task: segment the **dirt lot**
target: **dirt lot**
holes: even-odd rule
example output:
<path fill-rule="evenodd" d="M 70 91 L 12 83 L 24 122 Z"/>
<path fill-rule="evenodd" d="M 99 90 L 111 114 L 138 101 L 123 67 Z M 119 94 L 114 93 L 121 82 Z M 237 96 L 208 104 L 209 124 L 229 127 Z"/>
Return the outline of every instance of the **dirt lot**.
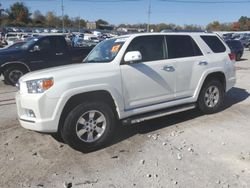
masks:
<path fill-rule="evenodd" d="M 227 95 L 225 108 L 222 112 L 212 115 L 203 115 L 197 110 L 189 111 L 127 127 L 120 128 L 115 137 L 112 145 L 101 150 L 87 154 L 80 153 L 57 141 L 49 135 L 45 135 L 23 129 L 18 123 L 14 98 L 16 88 L 9 86 L 5 86 L 1 80 L 0 88 L 0 187 L 59 187 L 108 187 L 112 188 L 121 187 L 236 187 L 250 187 L 250 99 L 249 95 L 250 89 L 250 52 L 246 51 L 242 61 L 236 63 L 237 67 L 237 84 Z"/>

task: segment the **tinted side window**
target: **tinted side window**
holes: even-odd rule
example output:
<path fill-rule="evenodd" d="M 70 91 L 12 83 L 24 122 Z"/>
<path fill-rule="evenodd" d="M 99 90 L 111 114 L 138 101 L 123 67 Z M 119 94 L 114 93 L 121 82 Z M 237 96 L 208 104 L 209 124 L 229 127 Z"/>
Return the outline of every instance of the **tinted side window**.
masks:
<path fill-rule="evenodd" d="M 59 37 L 55 37 L 53 40 L 53 44 L 54 50 L 59 51 L 65 52 L 63 51 L 65 51 L 67 47 L 63 38 Z"/>
<path fill-rule="evenodd" d="M 166 35 L 167 46 L 168 54 L 168 59 L 177 58 L 189 57 L 202 55 L 202 53 L 201 51 L 195 42 L 190 36 L 182 35 Z"/>
<path fill-rule="evenodd" d="M 127 52 L 132 51 L 140 51 L 142 55 L 142 61 L 144 62 L 148 61 L 152 61 L 164 59 L 165 54 L 164 41 L 164 36 L 139 36 L 141 37 L 136 37 L 130 44 L 127 49 Z"/>
<path fill-rule="evenodd" d="M 51 40 L 50 42 L 49 38 L 43 38 L 45 39 L 42 39 L 36 44 L 41 48 L 39 49 L 44 51 L 45 49 L 46 51 L 51 50 Z"/>
<path fill-rule="evenodd" d="M 225 52 L 226 50 L 225 46 L 224 45 L 219 39 L 218 37 L 214 36 L 201 36 L 201 37 L 206 43 L 214 53 L 218 53 Z"/>

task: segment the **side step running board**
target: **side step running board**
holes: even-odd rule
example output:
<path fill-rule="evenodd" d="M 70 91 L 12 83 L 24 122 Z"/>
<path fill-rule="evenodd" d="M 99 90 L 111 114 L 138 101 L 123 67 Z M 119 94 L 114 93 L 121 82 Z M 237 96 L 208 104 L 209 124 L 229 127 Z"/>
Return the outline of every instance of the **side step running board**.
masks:
<path fill-rule="evenodd" d="M 183 105 L 175 107 L 173 107 L 159 111 L 148 113 L 132 117 L 122 120 L 122 122 L 124 125 L 128 124 L 132 124 L 139 123 L 144 121 L 153 119 L 168 115 L 169 115 L 177 113 L 184 111 L 190 110 L 196 108 L 196 105 L 194 104 L 186 104 L 188 105 Z"/>

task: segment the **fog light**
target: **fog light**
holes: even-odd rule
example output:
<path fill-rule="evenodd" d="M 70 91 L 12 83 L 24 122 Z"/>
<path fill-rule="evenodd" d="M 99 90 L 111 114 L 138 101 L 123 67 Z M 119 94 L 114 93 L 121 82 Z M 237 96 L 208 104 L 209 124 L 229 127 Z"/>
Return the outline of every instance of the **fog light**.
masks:
<path fill-rule="evenodd" d="M 25 112 L 28 117 L 36 118 L 34 117 L 36 117 L 34 112 L 32 111 L 34 110 L 26 109 L 25 108 Z"/>

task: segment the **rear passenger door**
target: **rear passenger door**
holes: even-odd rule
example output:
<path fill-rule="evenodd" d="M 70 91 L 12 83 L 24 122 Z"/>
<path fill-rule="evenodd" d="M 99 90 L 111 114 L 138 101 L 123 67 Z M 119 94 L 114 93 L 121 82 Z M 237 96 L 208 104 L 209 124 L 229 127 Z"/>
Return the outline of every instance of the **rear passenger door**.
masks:
<path fill-rule="evenodd" d="M 172 62 L 166 60 L 166 50 L 165 39 L 163 35 L 156 35 L 154 36 L 141 36 L 134 38 L 127 48 L 126 52 L 133 51 L 140 51 L 142 55 L 142 61 L 130 64 L 126 63 L 127 64 L 122 63 L 121 68 L 122 79 L 123 85 L 123 93 L 125 100 L 125 107 L 127 110 L 161 103 L 169 101 L 174 99 L 175 78 L 175 74 L 174 69 Z"/>
<path fill-rule="evenodd" d="M 53 37 L 52 42 L 52 52 L 53 54 L 52 59 L 53 57 L 52 63 L 54 63 L 50 66 L 56 66 L 68 64 L 71 62 L 71 55 L 68 49 L 68 47 L 64 38 L 62 37 Z"/>
<path fill-rule="evenodd" d="M 207 63 L 207 59 L 203 55 L 200 49 L 194 40 L 188 35 L 166 35 L 167 48 L 168 54 L 168 60 L 171 61 L 174 65 L 176 77 L 175 99 L 179 99 L 186 98 L 193 96 L 193 95 L 203 71 L 206 67 Z"/>

